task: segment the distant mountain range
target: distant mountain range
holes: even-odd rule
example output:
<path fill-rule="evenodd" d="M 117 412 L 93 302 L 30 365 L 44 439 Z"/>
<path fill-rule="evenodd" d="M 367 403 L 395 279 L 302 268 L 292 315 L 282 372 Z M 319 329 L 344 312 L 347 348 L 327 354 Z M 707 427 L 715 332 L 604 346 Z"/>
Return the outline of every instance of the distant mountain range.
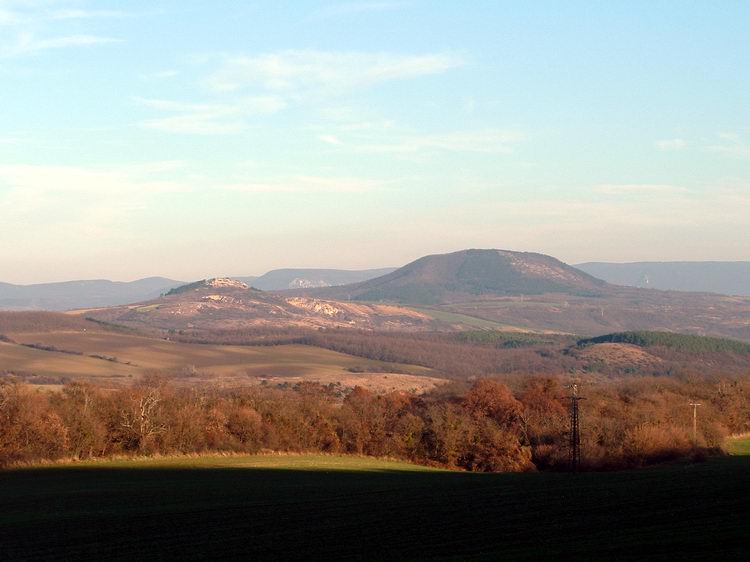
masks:
<path fill-rule="evenodd" d="M 314 287 L 272 292 L 258 290 L 234 279 L 217 279 L 190 284 L 173 290 L 166 296 L 137 304 L 90 311 L 87 315 L 103 321 L 152 330 L 183 330 L 194 333 L 215 330 L 242 330 L 246 328 L 348 328 L 372 330 L 449 330 L 483 329 L 571 333 L 592 336 L 627 330 L 659 330 L 728 337 L 750 341 L 750 297 L 633 288 L 610 284 L 549 256 L 540 254 L 499 250 L 465 250 L 448 254 L 426 256 L 392 272 L 373 279 L 336 287 Z"/>
<path fill-rule="evenodd" d="M 608 282 L 543 254 L 490 249 L 472 249 L 440 255 L 426 256 L 379 277 L 338 286 L 319 287 L 359 276 L 371 276 L 377 271 L 343 272 L 336 270 L 278 270 L 245 283 L 236 279 L 217 279 L 184 285 L 168 279 L 150 279 L 132 283 L 78 282 L 25 287 L 0 285 L 0 308 L 94 309 L 85 315 L 109 322 L 154 330 L 241 330 L 245 328 L 345 328 L 381 330 L 449 330 L 484 329 L 574 333 L 593 336 L 628 330 L 656 330 L 728 337 L 750 341 L 750 297 L 629 287 Z M 274 291 L 259 291 L 257 287 L 274 287 Z"/>
<path fill-rule="evenodd" d="M 0 283 L 0 310 L 38 310 L 63 311 L 81 308 L 98 308 L 140 302 L 153 299 L 170 290 L 185 284 L 185 282 L 161 277 L 151 277 L 131 282 L 115 282 L 107 280 L 80 280 L 63 282 L 27 285 L 19 285 Z M 389 273 L 395 268 L 383 268 L 357 271 L 329 269 L 283 269 L 273 270 L 259 277 L 251 276 L 233 278 L 256 288 L 267 291 L 335 286 L 363 281 Z"/>
<path fill-rule="evenodd" d="M 395 271 L 396 268 L 383 268 L 379 269 L 355 270 L 321 269 L 279 269 L 273 270 L 259 277 L 234 277 L 238 280 L 258 289 L 268 291 L 314 288 L 336 286 L 360 282 L 382 276 Z"/>
<path fill-rule="evenodd" d="M 173 288 L 182 285 L 183 282 L 160 277 L 151 277 L 130 282 L 115 282 L 107 280 L 87 280 L 25 285 L 17 285 L 0 283 L 0 309 L 11 310 L 39 310 L 62 311 L 79 308 L 94 308 L 112 306 L 152 299 Z"/>
<path fill-rule="evenodd" d="M 589 262 L 576 265 L 581 270 L 610 283 L 636 287 L 683 291 L 708 292 L 721 294 L 750 296 L 750 262 L 645 262 L 623 263 Z"/>

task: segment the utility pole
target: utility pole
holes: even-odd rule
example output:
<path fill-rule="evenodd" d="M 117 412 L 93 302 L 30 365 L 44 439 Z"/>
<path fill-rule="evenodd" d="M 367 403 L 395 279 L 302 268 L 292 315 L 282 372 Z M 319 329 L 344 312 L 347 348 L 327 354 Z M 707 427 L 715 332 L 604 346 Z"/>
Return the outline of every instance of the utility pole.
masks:
<path fill-rule="evenodd" d="M 694 447 L 697 448 L 698 441 L 697 440 L 697 407 L 701 406 L 701 403 L 691 402 L 690 404 L 693 408 L 693 439 Z"/>
<path fill-rule="evenodd" d="M 577 383 L 571 386 L 572 391 L 570 396 L 567 398 L 571 400 L 570 421 L 569 452 L 569 459 L 570 467 L 573 472 L 577 472 L 580 464 L 580 434 L 579 411 L 579 401 L 585 398 L 579 397 Z"/>

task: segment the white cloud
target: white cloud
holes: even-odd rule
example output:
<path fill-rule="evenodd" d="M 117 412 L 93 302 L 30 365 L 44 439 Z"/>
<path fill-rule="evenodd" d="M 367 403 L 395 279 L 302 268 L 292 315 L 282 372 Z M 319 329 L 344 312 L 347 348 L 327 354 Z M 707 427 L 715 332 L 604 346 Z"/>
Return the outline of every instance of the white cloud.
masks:
<path fill-rule="evenodd" d="M 345 177 L 299 176 L 292 176 L 285 178 L 276 178 L 271 180 L 238 182 L 217 186 L 221 189 L 241 193 L 296 193 L 300 194 L 315 193 L 360 193 L 380 188 L 398 182 Z"/>
<path fill-rule="evenodd" d="M 340 146 L 344 144 L 337 136 L 333 135 L 321 135 L 317 138 L 323 142 L 328 144 Z"/>
<path fill-rule="evenodd" d="M 56 0 L 40 1 L 16 0 L 0 0 L 0 25 L 17 26 L 29 26 L 38 25 L 50 21 L 75 20 L 122 17 L 126 16 L 125 12 L 114 10 L 90 10 L 77 7 L 69 3 L 71 7 L 59 6 L 65 3 Z"/>
<path fill-rule="evenodd" d="M 656 141 L 655 145 L 658 150 L 665 151 L 676 151 L 684 149 L 687 145 L 687 143 L 684 139 L 678 138 L 672 139 L 664 139 Z"/>
<path fill-rule="evenodd" d="M 710 151 L 738 158 L 750 158 L 750 145 L 744 142 L 741 136 L 735 133 L 721 133 L 717 136 L 724 141 L 722 144 L 713 145 L 708 147 Z"/>
<path fill-rule="evenodd" d="M 394 2 L 382 1 L 380 2 L 351 2 L 328 6 L 320 10 L 318 14 L 323 17 L 338 16 L 357 14 L 379 12 L 385 12 L 399 10 L 409 5 L 403 2 Z"/>
<path fill-rule="evenodd" d="M 750 200 L 746 185 L 744 188 L 708 190 L 704 187 L 696 192 L 664 194 L 664 198 L 657 206 L 651 198 L 598 199 L 584 193 L 528 200 L 479 201 L 465 198 L 421 216 L 409 208 L 408 232 L 397 234 L 405 238 L 419 230 L 432 233 L 430 242 L 448 247 L 509 247 L 527 250 L 538 249 L 561 258 L 575 254 L 574 262 L 595 259 L 621 260 L 653 259 L 746 259 L 750 240 L 746 210 Z M 392 221 L 396 226 L 408 221 Z M 450 223 L 450 230 L 442 227 Z"/>
<path fill-rule="evenodd" d="M 266 54 L 227 57 L 217 71 L 206 82 L 212 89 L 222 92 L 236 91 L 245 88 L 258 88 L 291 94 L 302 94 L 312 92 L 331 94 L 339 94 L 355 89 L 368 87 L 385 82 L 443 73 L 464 64 L 463 59 L 457 55 L 440 53 L 436 54 L 408 55 L 389 53 L 329 52 L 310 50 L 290 50 Z"/>
<path fill-rule="evenodd" d="M 526 138 L 523 134 L 511 131 L 492 130 L 427 134 L 384 130 L 379 134 L 352 134 L 345 137 L 329 135 L 321 135 L 320 139 L 331 144 L 338 144 L 353 152 L 368 154 L 382 154 L 407 155 L 425 152 L 467 152 L 491 154 L 507 154 L 513 151 L 514 146 Z M 335 138 L 339 143 L 331 143 L 330 138 Z"/>
<path fill-rule="evenodd" d="M 601 194 L 610 195 L 616 195 L 646 194 L 657 195 L 683 193 L 689 191 L 685 188 L 680 186 L 665 184 L 604 184 L 596 187 L 595 191 Z"/>
<path fill-rule="evenodd" d="M 139 122 L 140 127 L 176 133 L 201 134 L 223 134 L 234 133 L 245 129 L 248 116 L 272 114 L 290 105 L 313 102 L 385 82 L 441 73 L 464 64 L 460 57 L 450 54 L 405 55 L 390 53 L 332 52 L 308 50 L 290 50 L 256 55 L 230 56 L 222 58 L 218 69 L 203 80 L 215 95 L 216 103 L 181 103 L 140 98 L 142 104 L 171 115 Z M 337 144 L 336 135 L 322 134 L 319 139 L 330 144 Z M 148 78 L 172 77 L 174 70 L 144 76 Z M 195 64 L 207 64 L 213 57 L 204 57 Z"/>
<path fill-rule="evenodd" d="M 123 12 L 112 10 L 89 10 L 80 8 L 77 1 L 73 3 L 63 0 L 0 0 L 0 26 L 12 29 L 13 33 L 0 34 L 0 58 L 11 58 L 36 54 L 46 51 L 66 48 L 97 45 L 120 42 L 119 39 L 81 31 L 80 20 L 91 20 L 97 18 L 125 16 Z M 66 33 L 67 29 L 73 33 Z"/>
<path fill-rule="evenodd" d="M 0 145 L 18 145 L 27 142 L 26 138 L 18 136 L 0 136 Z"/>
<path fill-rule="evenodd" d="M 19 15 L 11 10 L 0 7 L 0 26 L 6 26 L 15 25 L 19 23 Z"/>
<path fill-rule="evenodd" d="M 247 117 L 272 114 L 282 109 L 286 105 L 283 100 L 274 96 L 255 96 L 224 103 L 203 104 L 179 102 L 167 100 L 136 98 L 137 102 L 146 107 L 171 114 L 170 116 L 141 121 L 138 125 L 144 128 L 174 133 L 203 134 L 220 134 L 235 133 L 243 130 L 246 126 Z"/>
<path fill-rule="evenodd" d="M 149 73 L 142 74 L 141 77 L 145 79 L 152 80 L 163 80 L 175 77 L 179 75 L 179 71 L 172 69 L 157 71 Z"/>
<path fill-rule="evenodd" d="M 122 17 L 125 15 L 123 12 L 111 10 L 95 10 L 73 9 L 63 9 L 50 12 L 50 18 L 57 20 L 90 19 L 99 18 L 105 18 Z"/>
<path fill-rule="evenodd" d="M 112 38 L 93 35 L 72 35 L 42 38 L 38 38 L 30 33 L 21 33 L 16 38 L 15 42 L 5 46 L 0 46 L 0 58 L 9 58 L 35 54 L 43 51 L 59 49 L 75 46 L 87 46 L 105 44 L 119 42 L 120 40 Z"/>
<path fill-rule="evenodd" d="M 150 198 L 160 193 L 181 191 L 186 187 L 175 182 L 160 179 L 158 174 L 180 167 L 180 162 L 160 162 L 126 167 L 92 167 L 29 165 L 0 165 L 0 238 L 9 239 L 21 230 L 40 242 L 53 244 L 63 233 L 86 243 L 86 237 L 108 234 L 118 230 L 127 231 L 129 218 L 146 206 Z"/>

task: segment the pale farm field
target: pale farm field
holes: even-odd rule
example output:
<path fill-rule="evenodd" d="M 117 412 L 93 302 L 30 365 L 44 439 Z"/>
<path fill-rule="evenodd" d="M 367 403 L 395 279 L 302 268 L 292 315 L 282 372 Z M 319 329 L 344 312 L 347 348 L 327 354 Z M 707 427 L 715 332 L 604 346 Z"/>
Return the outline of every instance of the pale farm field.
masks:
<path fill-rule="evenodd" d="M 16 343 L 0 343 L 0 370 L 49 376 L 91 379 L 114 384 L 127 384 L 144 375 L 156 371 L 175 376 L 183 383 L 215 381 L 225 384 L 257 384 L 264 379 L 269 383 L 312 381 L 328 384 L 337 382 L 349 387 L 360 385 L 380 391 L 395 390 L 425 391 L 444 381 L 432 376 L 429 369 L 419 366 L 384 363 L 305 345 L 243 346 L 188 344 L 121 333 L 89 331 L 47 332 L 8 334 Z M 23 343 L 53 346 L 60 350 L 80 352 L 84 355 L 46 351 L 18 345 Z M 98 355 L 116 358 L 116 362 L 91 356 Z"/>

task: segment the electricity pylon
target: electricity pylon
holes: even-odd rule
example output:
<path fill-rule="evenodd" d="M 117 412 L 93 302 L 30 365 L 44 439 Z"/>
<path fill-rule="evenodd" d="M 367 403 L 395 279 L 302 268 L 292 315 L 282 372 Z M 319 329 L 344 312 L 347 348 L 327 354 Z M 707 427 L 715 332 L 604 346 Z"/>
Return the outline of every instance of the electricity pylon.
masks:
<path fill-rule="evenodd" d="M 570 417 L 569 455 L 569 459 L 570 467 L 573 472 L 577 472 L 579 468 L 581 455 L 580 454 L 580 431 L 579 408 L 579 401 L 585 398 L 578 396 L 578 389 L 577 384 L 573 384 L 571 394 L 568 398 L 571 402 Z"/>
<path fill-rule="evenodd" d="M 703 404 L 695 402 L 691 402 L 689 405 L 693 407 L 693 444 L 696 449 L 698 444 L 697 437 L 697 408 Z"/>

